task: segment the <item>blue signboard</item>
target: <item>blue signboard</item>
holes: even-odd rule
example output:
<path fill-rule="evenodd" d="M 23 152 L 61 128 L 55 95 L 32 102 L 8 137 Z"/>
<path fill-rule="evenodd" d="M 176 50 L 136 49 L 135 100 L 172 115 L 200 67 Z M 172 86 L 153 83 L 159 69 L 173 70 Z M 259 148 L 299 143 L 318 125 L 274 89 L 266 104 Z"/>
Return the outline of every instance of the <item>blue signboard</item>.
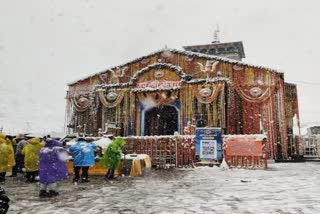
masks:
<path fill-rule="evenodd" d="M 222 145 L 221 128 L 196 128 L 196 153 L 201 161 L 209 161 L 211 160 L 222 161 L 222 154 L 223 156 L 222 149 Z"/>

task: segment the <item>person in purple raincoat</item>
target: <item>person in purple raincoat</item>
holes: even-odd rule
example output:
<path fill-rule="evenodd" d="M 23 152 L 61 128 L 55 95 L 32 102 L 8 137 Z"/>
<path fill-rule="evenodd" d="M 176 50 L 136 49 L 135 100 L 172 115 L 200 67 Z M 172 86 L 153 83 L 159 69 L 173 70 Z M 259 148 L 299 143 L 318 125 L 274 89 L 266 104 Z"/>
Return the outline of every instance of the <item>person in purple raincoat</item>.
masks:
<path fill-rule="evenodd" d="M 68 154 L 66 150 L 62 147 L 62 143 L 56 140 L 48 139 L 44 147 L 40 150 L 39 159 L 39 166 L 40 188 L 39 197 L 52 197 L 60 194 L 56 191 L 57 187 L 57 182 L 66 179 L 68 176 L 68 172 L 66 162 L 68 159 Z"/>

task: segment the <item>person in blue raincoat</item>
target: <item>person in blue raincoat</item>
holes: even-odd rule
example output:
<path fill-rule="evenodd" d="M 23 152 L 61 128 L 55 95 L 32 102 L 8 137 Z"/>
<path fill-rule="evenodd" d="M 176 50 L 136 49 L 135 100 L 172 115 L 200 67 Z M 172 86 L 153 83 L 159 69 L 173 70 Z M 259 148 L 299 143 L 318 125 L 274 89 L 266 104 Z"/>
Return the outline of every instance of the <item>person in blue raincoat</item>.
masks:
<path fill-rule="evenodd" d="M 89 182 L 88 177 L 88 171 L 89 167 L 94 165 L 95 163 L 95 157 L 94 152 L 96 148 L 96 144 L 92 143 L 92 139 L 88 139 L 87 141 L 83 138 L 79 138 L 77 142 L 69 148 L 69 151 L 72 155 L 73 159 L 74 173 L 73 182 L 75 183 L 79 182 L 79 180 L 82 182 Z M 81 180 L 80 179 L 80 172 L 82 169 Z"/>

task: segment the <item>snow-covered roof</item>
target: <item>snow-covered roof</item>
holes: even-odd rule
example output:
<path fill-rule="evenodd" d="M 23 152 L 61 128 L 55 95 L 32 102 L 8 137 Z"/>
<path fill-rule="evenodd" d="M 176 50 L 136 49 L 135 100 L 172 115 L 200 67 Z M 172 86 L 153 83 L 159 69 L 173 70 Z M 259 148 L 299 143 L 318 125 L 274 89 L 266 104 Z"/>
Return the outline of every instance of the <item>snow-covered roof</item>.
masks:
<path fill-rule="evenodd" d="M 94 74 L 85 77 L 72 82 L 68 83 L 68 86 L 71 86 L 75 84 L 80 81 L 82 81 L 100 74 L 104 73 L 109 70 L 116 69 L 134 63 L 161 53 L 166 52 L 170 52 L 176 54 L 182 54 L 187 56 L 192 57 L 204 58 L 210 60 L 215 60 L 232 64 L 242 66 L 252 67 L 254 68 L 267 70 L 272 72 L 281 73 L 283 73 L 268 67 L 260 66 L 248 63 L 223 57 L 205 54 L 194 52 L 182 50 L 170 49 L 162 49 L 160 50 L 152 53 L 142 57 L 140 57 L 126 63 L 116 66 L 110 68 Z"/>

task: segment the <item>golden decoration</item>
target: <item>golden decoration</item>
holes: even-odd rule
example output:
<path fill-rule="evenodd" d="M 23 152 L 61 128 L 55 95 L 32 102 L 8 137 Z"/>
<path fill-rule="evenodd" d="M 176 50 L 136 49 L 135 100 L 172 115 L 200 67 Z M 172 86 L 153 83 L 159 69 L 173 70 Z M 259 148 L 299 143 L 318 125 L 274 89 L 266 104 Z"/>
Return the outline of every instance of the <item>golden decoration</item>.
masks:
<path fill-rule="evenodd" d="M 74 97 L 70 98 L 72 103 L 74 107 L 77 112 L 82 112 L 86 111 L 89 107 L 90 106 L 90 102 L 88 98 L 83 96 L 77 96 L 79 97 Z"/>
<path fill-rule="evenodd" d="M 266 101 L 273 93 L 275 87 L 273 86 L 267 86 L 264 90 L 261 85 L 260 87 L 257 86 L 240 86 L 236 85 L 235 88 L 241 98 L 248 102 L 259 103 Z M 259 93 L 251 93 L 255 88 L 259 88 Z"/>
<path fill-rule="evenodd" d="M 224 85 L 223 83 L 219 83 L 217 84 L 213 84 L 212 90 L 208 88 L 208 86 L 204 88 L 198 89 L 198 93 L 195 95 L 199 102 L 202 103 L 210 103 L 215 100 L 221 91 Z M 212 93 L 208 94 L 209 93 L 207 92 L 211 90 L 211 92 Z M 200 87 L 202 87 L 201 84 Z"/>
<path fill-rule="evenodd" d="M 104 92 L 106 91 L 102 90 L 99 90 L 98 93 L 99 98 L 104 107 L 111 108 L 115 107 L 119 104 L 120 104 L 123 98 L 125 93 L 128 90 L 118 90 L 117 92 L 118 96 L 116 98 L 113 102 L 108 101 L 108 98 L 107 100 Z"/>

